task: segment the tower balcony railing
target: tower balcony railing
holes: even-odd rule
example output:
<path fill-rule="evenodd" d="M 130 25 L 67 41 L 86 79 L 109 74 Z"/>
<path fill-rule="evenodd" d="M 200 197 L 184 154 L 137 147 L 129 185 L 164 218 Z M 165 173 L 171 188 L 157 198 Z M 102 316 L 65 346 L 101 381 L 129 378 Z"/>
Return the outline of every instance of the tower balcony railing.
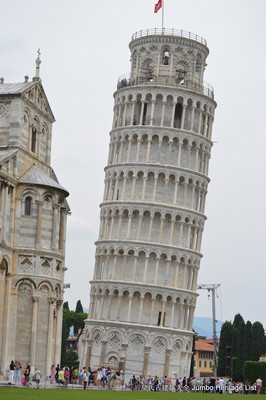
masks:
<path fill-rule="evenodd" d="M 191 90 L 204 95 L 214 100 L 214 90 L 211 84 L 205 81 L 201 84 L 188 80 L 184 79 L 180 81 L 173 77 L 152 77 L 154 78 L 143 77 L 131 78 L 129 74 L 125 74 L 120 76 L 118 80 L 117 86 L 117 90 L 128 87 L 132 86 L 141 85 L 148 85 L 155 86 L 153 85 L 169 86 L 178 88 Z"/>
<path fill-rule="evenodd" d="M 149 29 L 141 30 L 133 34 L 131 39 L 134 40 L 142 37 L 149 36 L 158 35 L 173 36 L 186 38 L 197 41 L 198 42 L 206 46 L 207 46 L 207 42 L 205 39 L 198 35 L 191 32 L 186 32 L 188 31 L 166 28 L 152 28 L 154 29 Z"/>

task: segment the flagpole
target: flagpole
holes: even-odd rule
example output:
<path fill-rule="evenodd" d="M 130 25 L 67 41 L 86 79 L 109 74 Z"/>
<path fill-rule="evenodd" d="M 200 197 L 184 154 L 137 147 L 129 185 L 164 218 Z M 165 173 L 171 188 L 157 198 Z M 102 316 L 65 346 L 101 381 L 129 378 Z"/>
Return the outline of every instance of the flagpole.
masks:
<path fill-rule="evenodd" d="M 162 0 L 162 32 L 163 34 L 164 24 L 164 0 Z"/>

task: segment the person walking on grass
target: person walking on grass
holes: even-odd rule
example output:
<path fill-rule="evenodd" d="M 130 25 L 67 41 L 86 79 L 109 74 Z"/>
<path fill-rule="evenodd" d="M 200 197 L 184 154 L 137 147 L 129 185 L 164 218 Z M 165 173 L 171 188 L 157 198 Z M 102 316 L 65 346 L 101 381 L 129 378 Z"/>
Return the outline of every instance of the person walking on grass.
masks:
<path fill-rule="evenodd" d="M 87 372 L 86 369 L 85 369 L 83 373 L 83 377 L 84 387 L 83 386 L 84 390 L 85 390 L 88 384 L 88 381 L 89 377 Z"/>
<path fill-rule="evenodd" d="M 37 367 L 35 370 L 34 376 L 33 374 L 34 378 L 34 379 L 36 383 L 36 388 L 39 389 L 40 381 L 41 377 L 41 373 L 39 369 Z"/>

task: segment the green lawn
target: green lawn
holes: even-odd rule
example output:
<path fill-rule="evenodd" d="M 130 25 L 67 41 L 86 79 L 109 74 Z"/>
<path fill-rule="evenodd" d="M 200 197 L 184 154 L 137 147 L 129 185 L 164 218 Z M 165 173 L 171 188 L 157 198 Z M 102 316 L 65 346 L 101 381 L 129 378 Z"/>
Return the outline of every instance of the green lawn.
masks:
<path fill-rule="evenodd" d="M 215 400 L 230 396 L 231 395 L 225 394 L 221 395 L 217 394 L 184 393 L 150 392 L 124 392 L 110 391 L 70 390 L 72 389 L 64 390 L 47 390 L 39 389 L 41 390 L 20 388 L 0 388 L 0 400 L 29 400 L 34 399 L 43 400 L 66 400 L 71 399 L 75 400 L 86 399 L 100 400 L 102 399 L 106 400 L 133 399 L 143 400 L 158 399 L 166 400 L 170 399 L 178 398 L 178 400 L 190 400 L 193 396 L 193 400 L 208 400 L 208 398 Z M 241 400 L 248 399 L 246 395 L 240 394 L 234 394 L 234 400 Z M 259 395 L 265 400 L 266 395 Z M 252 395 L 248 395 L 249 399 Z"/>

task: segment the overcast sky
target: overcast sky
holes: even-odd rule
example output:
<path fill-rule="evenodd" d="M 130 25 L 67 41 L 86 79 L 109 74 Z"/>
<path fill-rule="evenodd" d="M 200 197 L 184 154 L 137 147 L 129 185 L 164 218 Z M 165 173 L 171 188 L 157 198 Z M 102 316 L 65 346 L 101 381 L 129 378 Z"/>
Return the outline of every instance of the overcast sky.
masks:
<path fill-rule="evenodd" d="M 69 202 L 72 213 L 68 220 L 66 265 L 68 269 L 64 280 L 72 285 L 65 293 L 65 298 L 73 309 L 80 298 L 85 308 L 89 308 L 89 281 L 92 277 L 94 266 L 95 241 L 98 237 L 99 221 L 99 204 L 103 198 L 104 168 L 107 162 L 113 107 L 113 95 L 118 77 L 130 70 L 128 43 L 133 33 L 142 29 L 161 26 L 161 12 L 153 14 L 155 0 L 8 0 L 0 0 L 1 23 L 0 28 L 0 76 L 4 76 L 6 82 L 23 82 L 25 74 L 34 77 L 37 48 L 41 49 L 41 76 L 43 85 L 56 118 L 53 130 L 52 153 L 52 165 L 62 186 L 66 187 L 70 193 Z M 266 219 L 265 215 L 266 193 L 265 183 L 266 115 L 265 97 L 266 81 L 266 0 L 165 0 L 165 27 L 183 29 L 198 34 L 207 40 L 210 53 L 204 78 L 214 86 L 217 107 L 213 130 L 214 143 L 209 173 L 211 180 L 208 192 L 206 209 L 207 220 L 203 237 L 202 251 L 203 255 L 198 283 L 221 283 L 221 289 L 217 303 L 217 319 L 231 320 L 238 311 L 245 320 L 260 321 L 266 326 L 266 315 L 262 310 L 266 301 L 265 246 Z M 199 297 L 196 312 L 196 316 L 211 316 L 211 302 L 203 290 Z"/>

